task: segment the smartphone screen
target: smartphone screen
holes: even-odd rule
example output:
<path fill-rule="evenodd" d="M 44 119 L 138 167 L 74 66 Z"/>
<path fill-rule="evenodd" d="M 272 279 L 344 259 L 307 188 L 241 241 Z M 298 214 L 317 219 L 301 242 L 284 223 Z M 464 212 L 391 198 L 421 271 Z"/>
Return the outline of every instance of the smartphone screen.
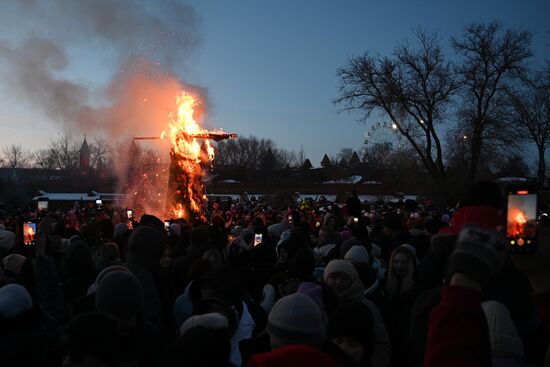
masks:
<path fill-rule="evenodd" d="M 506 234 L 513 249 L 519 249 L 526 250 L 535 244 L 536 236 L 537 201 L 537 194 L 528 190 L 514 190 L 508 194 L 507 217 Z"/>
<path fill-rule="evenodd" d="M 262 239 L 263 235 L 261 234 L 255 234 L 254 241 L 254 246 L 256 246 L 260 244 L 261 242 L 262 244 Z"/>
<path fill-rule="evenodd" d="M 359 220 L 357 217 L 354 217 L 353 220 L 356 224 Z"/>
<path fill-rule="evenodd" d="M 48 208 L 48 201 L 38 201 L 37 208 L 40 211 L 46 211 Z"/>
<path fill-rule="evenodd" d="M 164 221 L 164 228 L 167 232 L 169 230 L 170 226 L 170 221 Z"/>
<path fill-rule="evenodd" d="M 125 212 L 127 213 L 127 217 L 128 219 L 132 219 L 133 217 L 133 210 L 131 209 L 129 209 Z"/>
<path fill-rule="evenodd" d="M 36 223 L 30 222 L 26 222 L 24 223 L 23 224 L 23 240 L 25 245 L 33 245 L 35 240 L 36 228 Z"/>

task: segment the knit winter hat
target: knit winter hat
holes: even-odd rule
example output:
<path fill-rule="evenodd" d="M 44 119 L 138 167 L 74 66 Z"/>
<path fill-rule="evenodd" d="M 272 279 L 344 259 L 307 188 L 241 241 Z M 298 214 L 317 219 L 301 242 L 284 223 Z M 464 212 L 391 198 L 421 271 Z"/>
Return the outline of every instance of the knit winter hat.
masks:
<path fill-rule="evenodd" d="M 326 283 L 331 274 L 338 273 L 345 273 L 351 280 L 351 286 L 346 290 L 337 294 L 339 300 L 341 305 L 350 303 L 359 302 L 364 298 L 365 287 L 360 279 L 354 266 L 349 262 L 345 260 L 336 259 L 329 262 L 325 268 L 323 278 Z"/>
<path fill-rule="evenodd" d="M 325 313 L 323 301 L 323 288 L 317 284 L 310 282 L 304 282 L 299 285 L 297 292 L 298 293 L 306 295 L 312 299 L 317 305 L 322 312 Z"/>
<path fill-rule="evenodd" d="M 15 245 L 15 234 L 12 232 L 4 229 L 0 229 L 0 247 L 7 251 L 11 250 Z"/>
<path fill-rule="evenodd" d="M 228 319 L 224 316 L 219 313 L 209 313 L 201 315 L 195 315 L 190 317 L 184 322 L 180 328 L 180 335 L 184 334 L 189 330 L 196 327 L 200 326 L 211 329 L 228 329 L 229 325 Z"/>
<path fill-rule="evenodd" d="M 198 315 L 204 315 L 214 313 L 220 314 L 226 318 L 227 324 L 228 334 L 233 335 L 239 324 L 240 318 L 243 311 L 243 302 L 235 300 L 225 291 L 220 291 L 210 296 L 202 299 L 195 304 L 193 308 L 193 312 Z"/>
<path fill-rule="evenodd" d="M 323 277 L 326 283 L 329 276 L 332 274 L 340 272 L 340 273 L 344 273 L 349 276 L 352 280 L 357 277 L 357 273 L 355 269 L 351 263 L 344 260 L 336 259 L 330 261 L 325 268 Z"/>
<path fill-rule="evenodd" d="M 269 352 L 257 354 L 253 355 L 248 364 L 248 367 L 271 367 L 275 366 L 296 367 L 310 366 L 323 367 L 336 367 L 339 365 L 332 357 L 318 349 L 310 346 L 302 345 L 289 345 L 275 349 Z"/>
<path fill-rule="evenodd" d="M 129 272 L 121 271 L 112 271 L 103 277 L 98 284 L 97 288 L 95 301 L 96 309 L 100 310 L 115 316 L 125 318 L 133 315 L 142 309 L 144 301 L 143 291 L 137 278 Z"/>
<path fill-rule="evenodd" d="M 31 309 L 33 305 L 32 299 L 29 293 L 23 286 L 16 284 L 8 284 L 1 288 L 0 289 L 0 317 L 7 318 L 11 318 L 19 315 Z"/>
<path fill-rule="evenodd" d="M 451 257 L 450 270 L 451 274 L 456 272 L 465 274 L 479 281 L 482 285 L 487 283 L 491 275 L 493 274 L 505 263 L 508 250 L 503 240 L 499 234 L 493 231 L 483 228 L 475 226 L 466 226 L 460 233 L 453 253 Z"/>
<path fill-rule="evenodd" d="M 495 301 L 487 301 L 482 303 L 482 307 L 486 317 L 489 331 L 492 356 L 501 356 L 514 357 L 522 359 L 524 354 L 524 346 L 522 340 L 519 336 L 516 328 L 511 318 L 510 313 L 506 306 L 499 302 Z"/>
<path fill-rule="evenodd" d="M 109 273 L 115 271 L 129 272 L 129 270 L 125 267 L 121 265 L 115 265 L 103 269 L 98 275 L 96 278 L 95 282 L 88 288 L 87 294 L 89 295 L 95 293 L 96 293 L 98 285 L 103 278 Z"/>
<path fill-rule="evenodd" d="M 296 293 L 285 297 L 277 301 L 269 314 L 266 330 L 274 343 L 280 346 L 291 344 L 319 345 L 326 339 L 326 331 L 323 314 L 315 302 L 309 297 L 303 294 Z"/>
<path fill-rule="evenodd" d="M 9 270 L 14 273 L 19 274 L 20 271 L 22 266 L 26 259 L 26 257 L 22 255 L 18 254 L 12 254 L 7 256 L 3 259 L 4 269 Z"/>
<path fill-rule="evenodd" d="M 354 245 L 347 251 L 344 257 L 344 260 L 352 262 L 363 263 L 369 263 L 370 258 L 369 254 L 367 250 L 364 246 L 358 245 Z"/>
<path fill-rule="evenodd" d="M 342 242 L 342 243 L 340 247 L 340 255 L 339 253 L 340 258 L 344 258 L 345 254 L 354 246 L 361 246 L 361 241 L 358 241 L 360 240 L 354 238 L 350 238 Z"/>

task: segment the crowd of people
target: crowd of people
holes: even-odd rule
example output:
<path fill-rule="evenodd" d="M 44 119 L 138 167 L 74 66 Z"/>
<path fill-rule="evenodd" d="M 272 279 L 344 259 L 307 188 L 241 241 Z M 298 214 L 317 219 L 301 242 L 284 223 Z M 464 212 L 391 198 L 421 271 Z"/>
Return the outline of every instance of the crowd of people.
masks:
<path fill-rule="evenodd" d="M 344 204 L 307 200 L 277 207 L 264 200 L 245 197 L 231 201 L 210 203 L 207 214 L 208 222 L 187 223 L 183 218 L 166 223 L 153 215 L 143 214 L 138 222 L 127 218 L 125 211 L 111 208 L 93 212 L 74 208 L 65 212 L 55 210 L 40 218 L 32 245 L 23 244 L 18 234 L 20 218 L 12 212 L 0 213 L 0 361 L 5 366 L 248 366 L 252 367 L 291 366 L 550 366 L 547 350 L 550 333 L 550 227 L 538 224 L 538 244 L 532 254 L 511 254 L 500 232 L 506 205 L 498 186 L 490 182 L 480 182 L 472 186 L 456 208 L 447 210 L 413 202 L 371 205 L 352 195 Z"/>

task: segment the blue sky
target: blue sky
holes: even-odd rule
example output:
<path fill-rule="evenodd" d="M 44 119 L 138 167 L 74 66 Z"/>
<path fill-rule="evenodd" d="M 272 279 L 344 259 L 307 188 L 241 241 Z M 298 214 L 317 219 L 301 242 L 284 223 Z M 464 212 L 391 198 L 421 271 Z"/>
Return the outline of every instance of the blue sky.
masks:
<path fill-rule="evenodd" d="M 500 20 L 505 26 L 525 28 L 533 32 L 533 48 L 536 54 L 535 63 L 550 59 L 550 3 L 546 0 L 512 1 L 473 0 L 453 1 L 412 0 L 376 1 L 281 0 L 277 1 L 245 0 L 199 0 L 186 2 L 196 11 L 196 44 L 180 54 L 180 60 L 173 65 L 183 81 L 206 88 L 208 100 L 208 125 L 245 135 L 254 135 L 273 139 L 280 147 L 298 151 L 301 146 L 316 167 L 325 153 L 334 154 L 342 147 L 361 148 L 367 126 L 356 121 L 359 115 L 339 114 L 338 109 L 332 102 L 337 95 L 336 69 L 345 64 L 348 57 L 368 51 L 390 54 L 397 42 L 411 37 L 413 30 L 419 26 L 429 31 L 438 31 L 444 44 L 468 23 Z M 7 85 L 0 83 L 0 146 L 12 143 L 21 144 L 29 149 L 45 146 L 63 127 L 23 97 L 14 95 Z M 94 89 L 103 87 L 117 71 L 117 49 L 95 40 L 92 34 L 82 41 L 76 36 L 66 43 L 70 66 L 62 75 Z M 0 22 L 0 39 L 15 45 L 22 36 L 35 31 L 32 18 L 18 19 L 20 12 L 8 22 Z M 144 4 L 154 10 L 157 2 Z"/>

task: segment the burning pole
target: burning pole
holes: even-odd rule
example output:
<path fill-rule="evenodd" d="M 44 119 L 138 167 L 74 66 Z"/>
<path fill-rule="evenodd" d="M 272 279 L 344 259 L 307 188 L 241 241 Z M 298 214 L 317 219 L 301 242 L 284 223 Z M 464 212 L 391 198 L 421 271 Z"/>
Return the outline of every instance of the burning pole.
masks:
<path fill-rule="evenodd" d="M 204 190 L 204 174 L 203 167 L 214 159 L 214 150 L 210 143 L 210 140 L 218 141 L 235 138 L 237 134 L 201 129 L 195 120 L 194 115 L 195 108 L 198 103 L 192 94 L 183 93 L 177 98 L 178 108 L 177 116 L 171 116 L 168 132 L 163 131 L 160 137 L 138 137 L 133 140 L 154 140 L 158 139 L 169 140 L 171 144 L 170 155 L 170 163 L 168 185 L 165 206 L 165 215 L 170 218 L 184 218 L 188 220 L 200 219 L 205 220 L 203 205 L 207 200 Z M 202 139 L 202 144 L 198 143 Z"/>

